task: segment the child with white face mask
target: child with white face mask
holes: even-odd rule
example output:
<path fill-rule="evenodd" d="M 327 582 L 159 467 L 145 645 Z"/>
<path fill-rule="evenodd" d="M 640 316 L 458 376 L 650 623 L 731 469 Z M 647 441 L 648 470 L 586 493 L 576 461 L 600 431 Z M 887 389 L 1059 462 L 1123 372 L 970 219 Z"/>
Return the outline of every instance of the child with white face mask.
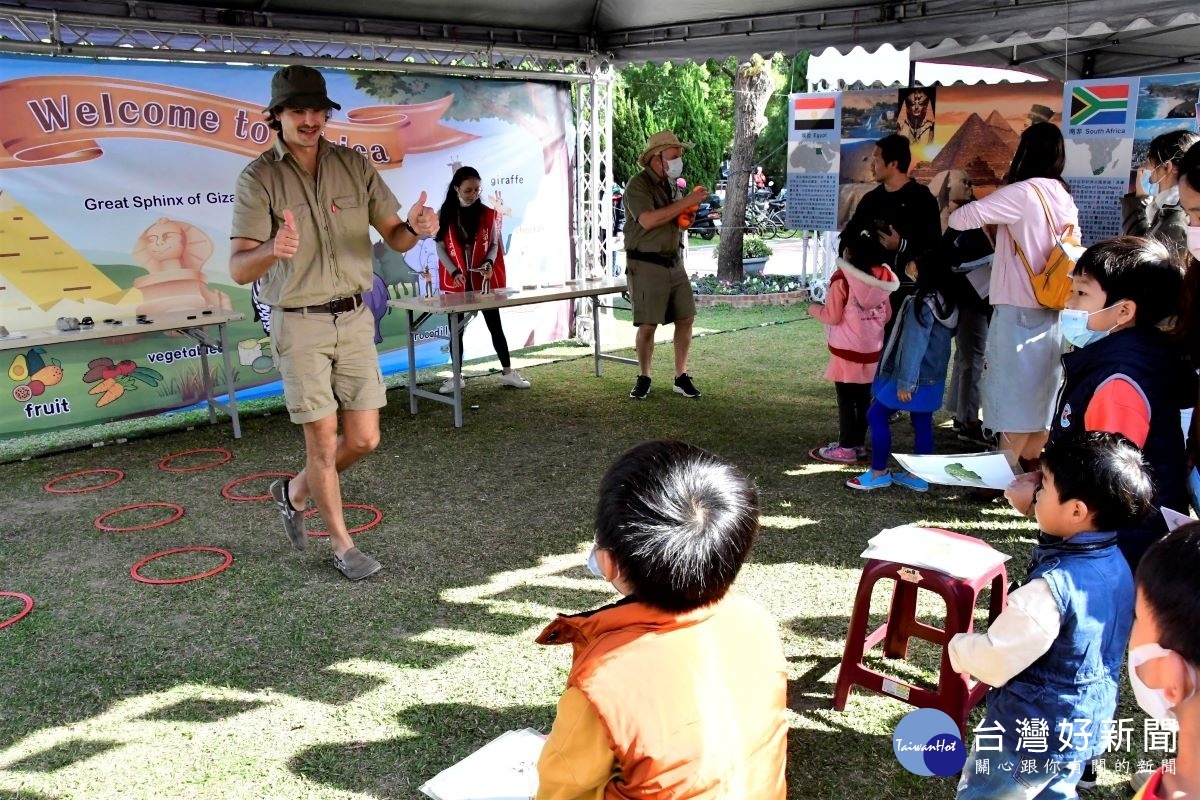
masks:
<path fill-rule="evenodd" d="M 1200 679 L 1200 555 L 1200 523 L 1194 523 L 1175 530 L 1148 550 L 1139 567 L 1136 578 L 1135 618 L 1130 639 L 1129 676 L 1138 704 L 1149 717 L 1162 720 L 1173 719 L 1179 724 L 1173 771 L 1158 768 L 1138 791 L 1134 800 L 1157 798 L 1200 798 Z"/>
<path fill-rule="evenodd" d="M 1156 503 L 1174 509 L 1187 509 L 1186 466 L 1180 409 L 1193 405 L 1197 392 L 1195 375 L 1184 363 L 1174 342 L 1158 326 L 1177 315 L 1184 281 L 1181 270 L 1162 243 L 1139 237 L 1119 237 L 1092 246 L 1079 258 L 1072 276 L 1073 288 L 1059 319 L 1062 333 L 1072 349 L 1062 357 L 1064 376 L 1049 434 L 1049 442 L 1077 430 L 1120 432 L 1142 449 L 1154 472 L 1157 488 Z M 1133 570 L 1147 546 L 1167 532 L 1162 515 L 1153 515 L 1132 529 L 1119 531 L 1120 547 Z M 1028 513 L 1037 473 L 1019 477 L 1006 494 L 1017 510 Z"/>

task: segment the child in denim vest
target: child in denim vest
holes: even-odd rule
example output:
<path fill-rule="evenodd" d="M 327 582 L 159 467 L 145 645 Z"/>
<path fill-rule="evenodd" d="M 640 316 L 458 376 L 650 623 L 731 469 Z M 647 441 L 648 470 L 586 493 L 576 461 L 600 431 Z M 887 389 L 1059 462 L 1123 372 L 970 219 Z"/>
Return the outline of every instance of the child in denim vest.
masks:
<path fill-rule="evenodd" d="M 888 255 L 874 231 L 846 229 L 841 238 L 842 257 L 837 258 L 838 268 L 831 277 L 824 304 L 814 303 L 809 306 L 809 315 L 825 324 L 827 345 L 831 355 L 824 377 L 834 382 L 839 415 L 839 440 L 809 452 L 811 457 L 823 461 L 837 463 L 856 463 L 866 458 L 867 411 L 871 401 L 871 386 L 883 348 L 885 326 L 892 314 L 888 296 L 901 286 L 899 279 L 885 263 Z"/>
<path fill-rule="evenodd" d="M 940 262 L 922 268 L 910 261 L 905 271 L 915 282 L 915 293 L 904 299 L 898 312 L 898 320 L 891 332 L 872 386 L 874 399 L 867 413 L 872 449 L 870 469 L 845 483 L 851 489 L 866 491 L 889 487 L 894 483 L 919 492 L 928 491 L 928 482 L 908 472 L 891 473 L 888 466 L 892 443 L 889 419 L 896 410 L 908 410 L 914 432 L 914 452 L 919 454 L 933 453 L 933 413 L 941 407 L 953 338 L 957 324 L 958 312 L 950 287 L 951 273 L 949 266 Z"/>
<path fill-rule="evenodd" d="M 1134 590 L 1132 574 L 1117 545 L 1116 530 L 1133 525 L 1152 510 L 1154 482 L 1138 448 L 1120 434 L 1078 431 L 1048 444 L 1041 457 L 1042 480 L 1034 505 L 1038 526 L 1045 535 L 1031 556 L 1025 582 L 1009 595 L 1007 606 L 984 633 L 957 634 L 947 647 L 952 668 L 995 687 L 987 694 L 987 715 L 975 730 L 976 740 L 958 785 L 958 800 L 1073 797 L 1085 763 L 1103 752 L 1107 744 L 1101 728 L 1116 712 L 1118 680 L 1133 622 Z"/>

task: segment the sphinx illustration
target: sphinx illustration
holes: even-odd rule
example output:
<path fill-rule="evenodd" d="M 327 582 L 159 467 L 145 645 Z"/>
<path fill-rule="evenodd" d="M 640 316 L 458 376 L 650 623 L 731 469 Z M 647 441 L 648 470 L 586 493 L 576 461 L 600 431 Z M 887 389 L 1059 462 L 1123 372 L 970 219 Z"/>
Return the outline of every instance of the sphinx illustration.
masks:
<path fill-rule="evenodd" d="M 143 294 L 143 301 L 137 306 L 137 313 L 150 315 L 209 307 L 228 309 L 233 308 L 230 299 L 224 292 L 209 289 L 202 268 L 214 252 L 212 240 L 199 228 L 185 221 L 163 217 L 155 221 L 140 235 L 132 252 L 135 263 L 147 270 L 148 274 L 134 279 L 134 286 Z"/>

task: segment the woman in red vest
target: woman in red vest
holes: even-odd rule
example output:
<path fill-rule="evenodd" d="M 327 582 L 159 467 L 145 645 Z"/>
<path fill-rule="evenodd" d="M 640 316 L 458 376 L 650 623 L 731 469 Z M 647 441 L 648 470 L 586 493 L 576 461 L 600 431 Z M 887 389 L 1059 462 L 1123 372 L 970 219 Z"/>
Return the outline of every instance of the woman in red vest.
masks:
<path fill-rule="evenodd" d="M 436 238 L 439 261 L 439 282 L 443 292 L 456 292 L 493 290 L 505 287 L 505 268 L 502 241 L 502 221 L 499 212 L 481 203 L 481 177 L 473 167 L 462 166 L 454 174 L 439 213 L 439 230 Z M 519 389 L 528 389 L 531 383 L 512 368 L 507 341 L 502 328 L 498 309 L 488 309 L 481 312 L 492 338 L 494 348 L 503 370 L 500 383 Z M 451 377 L 445 381 L 439 392 L 452 395 L 455 388 Z M 469 320 L 460 315 L 460 354 L 462 350 L 462 335 Z"/>

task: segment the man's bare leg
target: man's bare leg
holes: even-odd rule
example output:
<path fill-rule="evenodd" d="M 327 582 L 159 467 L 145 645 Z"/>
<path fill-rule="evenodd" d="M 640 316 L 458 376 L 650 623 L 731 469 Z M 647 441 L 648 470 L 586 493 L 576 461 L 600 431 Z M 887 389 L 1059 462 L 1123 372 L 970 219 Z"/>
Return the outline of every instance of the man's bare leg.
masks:
<path fill-rule="evenodd" d="M 687 366 L 693 335 L 694 316 L 684 319 L 675 320 L 673 341 L 674 347 L 674 359 L 675 373 L 677 377 L 687 372 Z"/>
<path fill-rule="evenodd" d="M 639 374 L 649 377 L 651 372 L 655 333 L 658 325 L 639 325 L 637 330 L 635 343 L 639 370 Z"/>
<path fill-rule="evenodd" d="M 376 448 L 379 441 L 379 410 L 342 411 L 343 433 L 338 436 L 338 415 L 334 414 L 303 425 L 306 443 L 306 466 L 289 484 L 289 498 L 295 508 L 301 508 L 310 495 L 313 499 L 329 533 L 332 550 L 339 557 L 353 546 L 344 521 L 339 474 Z"/>

